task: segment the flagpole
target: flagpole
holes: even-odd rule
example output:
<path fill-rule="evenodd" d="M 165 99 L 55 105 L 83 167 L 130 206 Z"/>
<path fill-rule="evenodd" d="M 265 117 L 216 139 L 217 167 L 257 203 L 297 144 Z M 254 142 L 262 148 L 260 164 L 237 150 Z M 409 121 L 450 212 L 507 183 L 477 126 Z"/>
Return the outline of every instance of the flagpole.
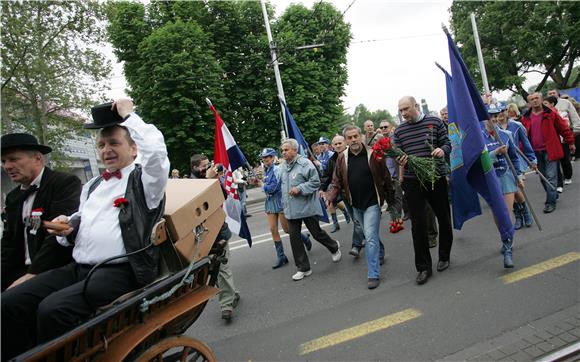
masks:
<path fill-rule="evenodd" d="M 260 0 L 261 4 L 269 45 L 277 87 L 279 99 L 285 103 L 285 97 L 280 73 L 279 69 L 278 56 L 276 51 L 276 47 L 272 36 L 266 5 L 265 0 Z M 284 138 L 288 137 L 287 121 L 286 116 L 283 105 L 281 102 L 281 106 L 283 121 L 283 132 Z"/>
<path fill-rule="evenodd" d="M 470 15 L 478 57 L 480 67 L 480 71 L 485 92 L 489 95 L 490 91 L 484 63 L 475 17 L 474 13 L 471 13 Z M 542 227 L 530 202 L 524 188 L 520 188 L 520 190 L 528 207 L 529 208 L 539 230 L 542 231 Z M 500 146 L 505 146 L 500 136 L 499 129 L 496 124 L 488 120 L 493 126 L 495 137 L 494 137 Z M 510 157 L 506 153 L 505 158 L 513 175 L 517 186 L 517 172 Z"/>
<path fill-rule="evenodd" d="M 475 17 L 474 12 L 470 14 L 473 31 L 475 43 L 479 61 L 480 71 L 485 92 L 489 95 L 490 91 L 485 66 L 482 53 L 479 36 Z"/>

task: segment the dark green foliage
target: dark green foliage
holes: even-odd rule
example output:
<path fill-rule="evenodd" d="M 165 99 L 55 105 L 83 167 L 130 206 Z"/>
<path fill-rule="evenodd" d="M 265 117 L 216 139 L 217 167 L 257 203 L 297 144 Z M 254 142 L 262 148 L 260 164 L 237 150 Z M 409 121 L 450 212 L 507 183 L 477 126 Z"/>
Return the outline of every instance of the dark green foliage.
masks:
<path fill-rule="evenodd" d="M 189 170 L 189 156 L 194 153 L 213 154 L 214 118 L 203 101 L 206 96 L 210 98 L 249 160 L 255 161 L 261 148 L 268 147 L 277 148 L 280 142 L 280 109 L 260 3 L 256 1 L 153 1 L 147 5 L 125 2 L 112 2 L 108 4 L 109 32 L 116 54 L 125 62 L 125 75 L 131 87 L 130 93 L 137 103 L 144 118 L 158 125 L 165 135 L 174 167 L 184 170 Z M 299 126 L 310 140 L 322 134 L 329 135 L 337 129 L 342 113 L 340 102 L 346 80 L 346 49 L 351 36 L 338 11 L 328 3 L 318 3 L 315 10 L 300 9 L 297 15 L 291 6 L 279 22 L 272 26 L 280 30 L 275 37 L 282 46 L 280 52 L 284 64 L 281 68 L 287 99 Z M 329 44 L 319 51 L 294 51 L 293 47 L 317 41 Z M 299 19 L 301 13 L 305 18 Z"/>
<path fill-rule="evenodd" d="M 573 74 L 573 69 L 580 55 L 580 2 L 570 1 L 516 1 L 480 2 L 454 1 L 450 9 L 452 30 L 456 40 L 461 47 L 462 56 L 477 84 L 482 86 L 470 17 L 471 12 L 475 13 L 489 84 L 492 90 L 501 90 L 508 89 L 525 97 L 528 92 L 522 85 L 527 75 L 533 72 L 542 74 L 543 78 L 536 88 L 541 89 L 550 77 L 558 88 L 564 89 L 578 86 L 580 79 L 577 74 Z"/>

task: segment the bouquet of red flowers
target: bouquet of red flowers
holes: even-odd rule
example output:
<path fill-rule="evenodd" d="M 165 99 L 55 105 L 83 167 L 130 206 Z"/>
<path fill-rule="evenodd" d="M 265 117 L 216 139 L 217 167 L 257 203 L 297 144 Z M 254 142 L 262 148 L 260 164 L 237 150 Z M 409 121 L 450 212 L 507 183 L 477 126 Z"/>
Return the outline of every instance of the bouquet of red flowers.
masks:
<path fill-rule="evenodd" d="M 392 233 L 397 233 L 402 230 L 404 229 L 404 223 L 402 219 L 398 219 L 391 221 L 389 230 L 391 234 Z"/>
<path fill-rule="evenodd" d="M 426 188 L 430 183 L 432 190 L 435 180 L 439 179 L 439 176 L 436 165 L 439 159 L 407 155 L 407 164 L 417 177 L 422 186 Z M 380 161 L 383 160 L 387 157 L 396 158 L 400 156 L 406 155 L 404 152 L 393 145 L 389 137 L 384 137 L 377 142 L 372 148 L 374 158 Z"/>

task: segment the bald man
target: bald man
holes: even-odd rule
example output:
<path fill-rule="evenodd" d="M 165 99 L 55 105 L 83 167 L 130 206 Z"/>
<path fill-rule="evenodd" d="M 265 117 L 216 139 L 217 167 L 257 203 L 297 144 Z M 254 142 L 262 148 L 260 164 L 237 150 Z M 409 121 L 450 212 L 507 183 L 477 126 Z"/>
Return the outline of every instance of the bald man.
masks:
<path fill-rule="evenodd" d="M 407 166 L 407 156 L 401 156 L 397 160 L 404 168 L 404 173 L 400 177 L 407 201 L 412 225 L 412 233 L 415 256 L 415 264 L 418 274 L 416 281 L 419 285 L 425 284 L 432 273 L 432 262 L 429 247 L 425 209 L 427 202 L 437 217 L 439 228 L 439 260 L 437 264 L 437 271 L 441 272 L 449 267 L 450 259 L 450 254 L 453 238 L 451 226 L 450 207 L 447 196 L 448 192 L 445 163 L 441 162 L 438 166 L 439 177 L 435 180 L 433 188 L 422 186 L 412 169 Z M 450 154 L 451 148 L 446 126 L 441 119 L 421 113 L 414 97 L 406 96 L 401 99 L 398 104 L 399 111 L 405 121 L 397 127 L 394 133 L 394 143 L 407 155 L 413 155 L 417 157 L 428 157 L 442 158 Z M 432 148 L 425 141 L 431 143 Z"/>

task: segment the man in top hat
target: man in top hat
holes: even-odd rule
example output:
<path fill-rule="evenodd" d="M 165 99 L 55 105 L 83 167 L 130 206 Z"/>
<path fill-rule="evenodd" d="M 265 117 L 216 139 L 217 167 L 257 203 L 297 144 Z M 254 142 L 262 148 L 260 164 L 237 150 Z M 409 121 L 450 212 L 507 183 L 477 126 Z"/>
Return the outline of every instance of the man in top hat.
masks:
<path fill-rule="evenodd" d="M 2 333 L 2 361 L 15 356 L 38 343 L 44 343 L 65 333 L 90 316 L 98 306 L 109 304 L 120 296 L 151 282 L 158 276 L 159 264 L 159 250 L 151 244 L 150 238 L 153 227 L 163 214 L 166 187 L 169 171 L 169 162 L 163 135 L 154 125 L 145 123 L 133 110 L 133 102 L 128 99 L 121 99 L 110 105 L 101 113 L 93 112 L 94 123 L 84 128 L 101 128 L 97 140 L 97 148 L 100 159 L 106 167 L 106 172 L 90 180 L 81 191 L 79 211 L 70 216 L 59 216 L 52 221 L 63 224 L 64 230 L 51 229 L 51 233 L 58 235 L 57 239 L 62 245 L 74 244 L 73 253 L 74 262 L 38 275 L 27 282 L 6 291 L 1 298 L 2 330 L 10 333 Z M 105 262 L 104 266 L 96 268 L 85 288 L 83 283 L 95 265 Z M 111 111 L 120 116 L 121 123 L 106 116 Z"/>
<path fill-rule="evenodd" d="M 54 236 L 49 235 L 41 225 L 41 220 L 51 220 L 58 215 L 74 213 L 78 209 L 81 186 L 80 180 L 74 175 L 53 171 L 45 165 L 44 155 L 52 151 L 50 147 L 39 144 L 34 136 L 23 133 L 15 133 L 1 136 L 1 159 L 3 168 L 12 181 L 20 185 L 6 195 L 6 220 L 1 241 L 1 290 L 16 286 L 42 272 L 68 264 L 71 260 L 72 248 L 61 246 Z"/>

